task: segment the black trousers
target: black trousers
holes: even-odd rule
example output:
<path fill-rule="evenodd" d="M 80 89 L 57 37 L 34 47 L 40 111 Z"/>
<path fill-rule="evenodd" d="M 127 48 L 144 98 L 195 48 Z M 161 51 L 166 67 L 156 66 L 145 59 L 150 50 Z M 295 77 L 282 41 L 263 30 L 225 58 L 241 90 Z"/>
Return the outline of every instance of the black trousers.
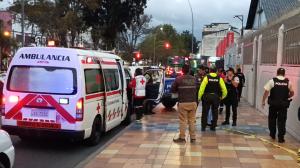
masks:
<path fill-rule="evenodd" d="M 284 138 L 284 136 L 286 132 L 286 128 L 287 112 L 287 108 L 283 107 L 274 107 L 270 106 L 269 109 L 268 123 L 271 137 L 276 135 L 276 125 L 278 129 L 278 138 Z"/>
<path fill-rule="evenodd" d="M 238 88 L 238 100 L 239 102 L 242 94 L 243 86 L 238 86 L 237 90 Z"/>
<path fill-rule="evenodd" d="M 218 116 L 218 108 L 220 103 L 220 99 L 218 95 L 214 94 L 205 94 L 203 98 L 203 103 L 202 101 L 203 108 L 203 112 L 201 120 L 202 126 L 202 128 L 206 128 L 207 124 L 207 119 L 208 113 L 211 107 L 212 111 L 212 118 L 213 116 L 212 122 L 212 126 L 210 127 L 215 128 L 217 126 Z"/>
<path fill-rule="evenodd" d="M 139 120 L 143 117 L 144 110 L 143 106 L 144 98 L 134 98 L 133 102 L 134 110 L 135 114 L 136 112 L 136 119 Z"/>
<path fill-rule="evenodd" d="M 232 110 L 232 117 L 233 123 L 236 123 L 237 119 L 237 105 L 235 104 L 226 104 L 226 114 L 225 121 L 228 122 L 230 121 L 231 108 Z"/>

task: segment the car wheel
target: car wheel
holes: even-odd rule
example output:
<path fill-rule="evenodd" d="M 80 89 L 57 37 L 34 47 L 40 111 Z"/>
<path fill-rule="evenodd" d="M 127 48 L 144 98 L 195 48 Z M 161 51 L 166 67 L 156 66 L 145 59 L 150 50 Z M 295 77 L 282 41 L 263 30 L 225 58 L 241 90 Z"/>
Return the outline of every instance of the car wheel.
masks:
<path fill-rule="evenodd" d="M 162 99 L 162 101 L 161 99 L 162 103 L 166 108 L 170 109 L 175 106 L 177 101 L 175 100 L 177 99 L 172 99 L 171 96 L 171 94 L 165 94 Z"/>
<path fill-rule="evenodd" d="M 97 119 L 96 117 L 93 123 L 91 135 L 87 140 L 87 145 L 91 146 L 95 146 L 95 145 L 99 144 L 99 143 L 101 139 L 102 131 L 102 127 L 101 120 L 98 116 Z"/>
<path fill-rule="evenodd" d="M 3 163 L 0 162 L 0 168 L 6 168 Z"/>

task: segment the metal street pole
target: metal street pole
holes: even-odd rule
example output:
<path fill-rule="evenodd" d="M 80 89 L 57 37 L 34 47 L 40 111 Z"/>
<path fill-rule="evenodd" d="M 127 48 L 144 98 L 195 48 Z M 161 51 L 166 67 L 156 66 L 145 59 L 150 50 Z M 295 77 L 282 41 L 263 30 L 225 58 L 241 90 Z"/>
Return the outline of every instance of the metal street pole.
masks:
<path fill-rule="evenodd" d="M 24 5 L 25 1 L 24 3 L 25 0 L 22 0 L 21 3 L 21 13 L 22 11 L 21 18 L 21 22 L 22 36 L 22 46 L 23 48 L 25 44 L 25 40 L 24 25 L 24 16 L 25 18 L 24 14 L 25 16 L 24 12 L 24 8 L 25 4 Z"/>
<path fill-rule="evenodd" d="M 155 63 L 156 51 L 156 38 L 157 34 L 155 32 L 154 41 L 154 48 L 153 46 L 154 50 L 153 58 L 152 65 L 156 64 Z"/>
<path fill-rule="evenodd" d="M 242 23 L 241 32 L 241 37 L 243 37 L 244 33 L 243 26 L 244 26 L 243 22 L 244 24 L 244 19 L 243 15 L 235 15 L 234 18 L 238 18 Z"/>
<path fill-rule="evenodd" d="M 194 35 L 194 21 L 193 10 L 191 5 L 190 0 L 188 0 L 189 6 L 191 11 L 192 17 L 192 45 L 191 48 L 193 54 L 194 52 L 194 43 L 193 39 Z"/>

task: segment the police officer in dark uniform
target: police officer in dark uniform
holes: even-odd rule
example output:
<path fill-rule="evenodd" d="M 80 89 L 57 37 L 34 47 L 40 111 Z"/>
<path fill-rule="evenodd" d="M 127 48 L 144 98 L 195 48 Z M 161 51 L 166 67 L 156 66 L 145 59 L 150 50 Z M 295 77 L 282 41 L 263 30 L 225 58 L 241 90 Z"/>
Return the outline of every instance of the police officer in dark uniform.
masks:
<path fill-rule="evenodd" d="M 234 69 L 230 68 L 227 71 L 225 81 L 226 87 L 228 92 L 227 96 L 224 100 L 224 104 L 226 105 L 226 114 L 225 121 L 221 124 L 224 125 L 229 125 L 230 123 L 230 118 L 231 108 L 232 110 L 232 126 L 236 126 L 237 120 L 237 115 L 238 97 L 238 88 L 237 90 L 240 81 L 238 77 L 234 75 Z"/>
<path fill-rule="evenodd" d="M 264 109 L 266 98 L 267 100 L 267 98 L 269 94 L 268 102 L 269 106 L 269 110 L 268 123 L 270 132 L 270 136 L 274 141 L 276 137 L 276 124 L 278 128 L 278 142 L 280 143 L 284 143 L 285 141 L 284 136 L 286 132 L 287 108 L 288 109 L 291 100 L 289 100 L 294 94 L 294 90 L 293 92 L 292 86 L 287 78 L 285 78 L 285 69 L 281 68 L 280 67 L 277 71 L 277 77 L 274 78 L 267 83 L 264 87 L 265 90 L 262 101 L 262 106 Z"/>
<path fill-rule="evenodd" d="M 202 127 L 201 131 L 205 131 L 207 124 L 207 116 L 210 108 L 212 108 L 212 114 L 213 118 L 211 128 L 209 128 L 213 131 L 215 131 L 215 127 L 217 126 L 218 114 L 218 109 L 220 101 L 220 100 L 225 98 L 227 94 L 227 90 L 225 85 L 224 80 L 217 75 L 217 70 L 215 67 L 211 67 L 213 68 L 210 68 L 210 73 L 206 76 L 204 78 L 201 84 L 198 95 L 198 98 L 199 102 L 202 98 L 203 110 L 201 122 L 202 122 Z"/>

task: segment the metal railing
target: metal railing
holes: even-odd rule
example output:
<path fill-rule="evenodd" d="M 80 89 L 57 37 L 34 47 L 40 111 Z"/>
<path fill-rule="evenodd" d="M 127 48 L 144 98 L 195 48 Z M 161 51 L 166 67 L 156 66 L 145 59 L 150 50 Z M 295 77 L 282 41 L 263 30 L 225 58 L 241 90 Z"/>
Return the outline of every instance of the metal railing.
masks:
<path fill-rule="evenodd" d="M 277 59 L 278 41 L 278 34 L 274 34 L 267 37 L 262 38 L 261 58 L 261 64 L 269 64 L 273 65 L 277 63 Z"/>
<path fill-rule="evenodd" d="M 285 31 L 284 38 L 284 43 L 283 56 L 282 63 L 283 65 L 294 66 L 300 66 L 300 26 L 298 26 L 293 28 L 292 28 Z"/>
<path fill-rule="evenodd" d="M 244 44 L 243 49 L 243 64 L 247 65 L 251 65 L 253 62 L 253 43 L 252 42 Z"/>

